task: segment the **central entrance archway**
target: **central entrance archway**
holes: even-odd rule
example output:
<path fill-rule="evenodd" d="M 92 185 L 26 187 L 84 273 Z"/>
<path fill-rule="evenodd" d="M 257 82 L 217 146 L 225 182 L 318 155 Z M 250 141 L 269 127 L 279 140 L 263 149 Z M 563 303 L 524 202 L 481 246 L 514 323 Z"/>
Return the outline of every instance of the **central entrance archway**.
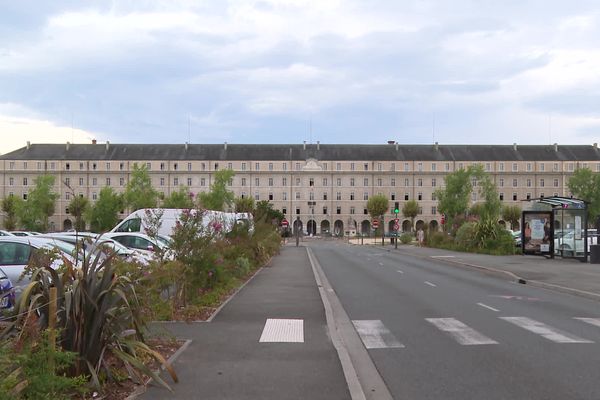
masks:
<path fill-rule="evenodd" d="M 317 233 L 317 225 L 315 221 L 311 219 L 307 223 L 307 234 L 310 236 L 315 236 Z"/>

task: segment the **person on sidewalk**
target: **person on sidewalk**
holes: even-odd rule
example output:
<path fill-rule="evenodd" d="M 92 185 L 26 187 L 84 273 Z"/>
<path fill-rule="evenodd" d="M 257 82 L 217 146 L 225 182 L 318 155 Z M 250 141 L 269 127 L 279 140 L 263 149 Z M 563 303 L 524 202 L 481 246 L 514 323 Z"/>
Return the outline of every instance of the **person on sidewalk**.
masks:
<path fill-rule="evenodd" d="M 421 227 L 417 232 L 417 237 L 418 245 L 419 247 L 423 247 L 424 241 L 424 232 Z"/>

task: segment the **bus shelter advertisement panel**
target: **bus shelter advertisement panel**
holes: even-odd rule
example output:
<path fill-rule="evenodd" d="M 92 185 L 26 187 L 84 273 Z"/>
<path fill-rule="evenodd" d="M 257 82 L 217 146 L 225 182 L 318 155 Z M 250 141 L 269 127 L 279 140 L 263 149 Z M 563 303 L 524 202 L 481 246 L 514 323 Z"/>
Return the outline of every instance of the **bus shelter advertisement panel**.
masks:
<path fill-rule="evenodd" d="M 552 212 L 523 212 L 523 229 L 522 233 L 523 241 L 523 249 L 525 253 L 534 254 L 547 253 L 551 253 L 552 225 Z"/>

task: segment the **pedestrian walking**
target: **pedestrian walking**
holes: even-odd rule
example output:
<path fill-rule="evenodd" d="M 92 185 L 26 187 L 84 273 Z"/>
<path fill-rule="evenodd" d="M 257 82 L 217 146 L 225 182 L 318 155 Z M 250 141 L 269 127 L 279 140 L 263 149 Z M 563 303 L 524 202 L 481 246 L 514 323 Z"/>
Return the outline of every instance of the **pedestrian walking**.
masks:
<path fill-rule="evenodd" d="M 421 247 L 423 246 L 424 238 L 424 232 L 421 227 L 417 232 L 417 234 L 418 246 Z"/>

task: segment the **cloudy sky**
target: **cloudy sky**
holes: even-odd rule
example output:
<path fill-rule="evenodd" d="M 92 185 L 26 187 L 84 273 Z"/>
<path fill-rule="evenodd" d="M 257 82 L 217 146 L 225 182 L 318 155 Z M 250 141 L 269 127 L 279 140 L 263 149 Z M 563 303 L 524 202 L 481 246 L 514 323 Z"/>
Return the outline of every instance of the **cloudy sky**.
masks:
<path fill-rule="evenodd" d="M 76 1 L 0 0 L 0 154 L 31 143 L 108 141 L 118 143 L 300 143 L 304 140 L 325 143 L 383 143 L 392 139 L 402 143 L 491 144 L 590 144 L 600 139 L 600 5 L 599 1 L 527 0 L 338 0 L 182 0 Z"/>

